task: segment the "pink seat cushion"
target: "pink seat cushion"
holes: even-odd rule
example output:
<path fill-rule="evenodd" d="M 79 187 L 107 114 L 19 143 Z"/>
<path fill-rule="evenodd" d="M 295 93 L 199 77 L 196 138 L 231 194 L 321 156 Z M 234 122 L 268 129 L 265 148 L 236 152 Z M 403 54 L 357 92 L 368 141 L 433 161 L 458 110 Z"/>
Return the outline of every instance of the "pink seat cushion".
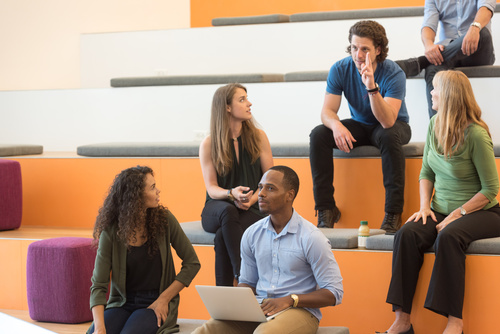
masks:
<path fill-rule="evenodd" d="M 37 241 L 30 244 L 28 248 L 27 265 L 27 294 L 30 317 L 34 320 L 41 321 L 63 323 L 78 323 L 92 321 L 92 316 L 89 305 L 91 280 L 96 254 L 96 249 L 92 244 L 92 238 L 64 237 Z"/>
<path fill-rule="evenodd" d="M 19 228 L 21 224 L 22 214 L 22 187 L 21 170 L 19 162 L 5 159 L 0 159 L 0 230 L 7 230 Z"/>

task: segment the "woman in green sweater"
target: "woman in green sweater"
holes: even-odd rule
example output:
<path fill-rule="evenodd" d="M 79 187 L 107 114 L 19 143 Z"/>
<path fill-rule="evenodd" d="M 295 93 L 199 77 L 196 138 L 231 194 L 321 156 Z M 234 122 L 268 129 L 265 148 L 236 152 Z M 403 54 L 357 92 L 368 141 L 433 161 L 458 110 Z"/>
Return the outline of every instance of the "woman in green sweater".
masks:
<path fill-rule="evenodd" d="M 492 141 L 487 125 L 481 118 L 481 111 L 475 100 L 470 82 L 462 72 L 454 71 L 442 71 L 436 75 L 433 82 L 432 107 L 438 113 L 430 120 L 420 176 L 420 210 L 412 215 L 402 229 L 397 232 L 394 241 L 392 277 L 387 298 L 396 314 L 396 320 L 386 333 L 413 333 L 410 318 L 412 303 L 420 269 L 423 262 L 423 254 L 434 245 L 435 261 L 424 307 L 449 319 L 443 334 L 462 333 L 463 327 L 462 314 L 465 283 L 465 252 L 471 242 L 480 239 L 500 236 L 500 209 L 496 198 L 499 188 L 499 183 Z"/>
<path fill-rule="evenodd" d="M 94 321 L 87 333 L 91 334 L 138 333 L 164 334 L 178 332 L 177 320 L 180 291 L 190 284 L 201 267 L 194 249 L 173 214 L 159 203 L 160 190 L 157 188 L 152 169 L 143 165 L 124 170 L 117 175 L 99 212 L 94 229 L 94 237 L 99 243 L 92 280 L 90 303 Z M 182 261 L 182 267 L 177 275 L 174 266 L 171 245 Z M 110 297 L 106 299 L 111 274 Z"/>

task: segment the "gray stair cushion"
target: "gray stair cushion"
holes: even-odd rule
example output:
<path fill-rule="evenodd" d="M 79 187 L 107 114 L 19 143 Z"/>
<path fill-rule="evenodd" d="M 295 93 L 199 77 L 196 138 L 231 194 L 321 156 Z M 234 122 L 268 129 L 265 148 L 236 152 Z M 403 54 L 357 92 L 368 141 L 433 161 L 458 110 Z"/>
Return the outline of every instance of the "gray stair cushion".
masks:
<path fill-rule="evenodd" d="M 99 157 L 125 157 L 129 156 L 140 157 L 144 156 L 159 157 L 167 157 L 171 156 L 182 157 L 198 157 L 199 146 L 198 142 L 113 142 L 109 143 L 100 143 L 84 145 L 77 147 L 77 154 L 82 156 Z M 284 143 L 280 144 L 271 144 L 272 152 L 274 157 L 309 157 L 309 145 L 306 143 L 293 143 L 287 144 Z M 380 153 L 378 149 L 373 146 L 360 146 L 347 153 L 334 149 L 334 156 L 340 158 L 379 157 Z M 405 144 L 403 147 L 406 157 L 415 157 L 422 156 L 423 152 L 424 143 L 418 142 Z M 500 146 L 495 147 L 495 153 L 500 154 Z"/>
<path fill-rule="evenodd" d="M 121 87 L 152 86 L 179 85 L 192 85 L 215 84 L 225 84 L 237 82 L 240 83 L 254 83 L 277 82 L 284 82 L 284 74 L 266 73 L 265 74 L 259 73 L 251 74 L 237 74 L 215 75 L 198 75 L 176 76 L 157 76 L 137 77 L 111 78 L 111 86 L 116 88 Z"/>
<path fill-rule="evenodd" d="M 212 19 L 212 25 L 215 26 L 239 25 L 258 24 L 283 23 L 290 22 L 289 15 L 279 14 L 272 14 L 268 15 L 253 16 L 237 17 L 230 17 L 216 18 Z"/>
<path fill-rule="evenodd" d="M 454 70 L 458 70 L 464 73 L 467 77 L 471 78 L 486 77 L 500 77 L 500 66 L 491 65 L 488 65 L 484 66 L 478 66 L 462 67 L 458 67 Z"/>
<path fill-rule="evenodd" d="M 471 243 L 466 251 L 467 254 L 500 254 L 500 237 L 495 238 L 491 238 L 478 240 Z M 366 244 L 366 248 L 370 250 L 383 250 L 392 251 L 393 249 L 394 235 L 377 235 L 372 237 L 367 238 Z M 431 247 L 427 252 L 432 252 L 435 250 Z"/>
<path fill-rule="evenodd" d="M 43 146 L 41 145 L 35 145 L 15 144 L 0 144 L 0 157 L 11 156 L 27 155 L 42 154 L 43 152 Z"/>
<path fill-rule="evenodd" d="M 360 146 L 355 148 L 348 153 L 342 151 L 334 148 L 334 156 L 337 157 L 349 158 L 364 157 L 380 157 L 380 153 L 379 149 L 374 146 L 364 145 L 366 146 Z M 423 155 L 423 151 L 425 144 L 424 142 L 411 142 L 403 146 L 403 150 L 406 157 L 420 157 Z"/>
<path fill-rule="evenodd" d="M 331 244 L 332 249 L 350 249 L 358 247 L 358 229 L 356 228 L 319 228 L 329 240 Z M 375 235 L 382 234 L 386 232 L 380 229 L 370 229 L 370 236 Z"/>
<path fill-rule="evenodd" d="M 284 79 L 285 82 L 289 82 L 312 81 L 326 81 L 328 76 L 329 70 L 324 70 L 326 71 L 308 71 L 290 72 L 285 74 Z"/>
<path fill-rule="evenodd" d="M 210 233 L 205 231 L 202 226 L 200 221 L 193 221 L 191 222 L 185 222 L 180 224 L 184 232 L 192 244 L 196 244 L 213 245 L 214 241 L 215 233 Z"/>
<path fill-rule="evenodd" d="M 137 157 L 148 156 L 169 156 L 192 157 L 198 157 L 199 143 L 195 142 L 150 142 L 146 143 L 134 142 L 120 142 L 116 143 L 102 143 L 85 145 L 77 147 L 77 155 L 96 157 L 120 157 L 133 156 Z"/>
<path fill-rule="evenodd" d="M 399 17 L 422 16 L 424 15 L 424 7 L 396 7 L 394 8 L 366 9 L 362 10 L 329 11 L 325 12 L 298 13 L 290 16 L 290 22 L 318 21 L 333 20 L 347 20 L 370 19 L 393 17 Z"/>
<path fill-rule="evenodd" d="M 358 234 L 358 229 L 352 228 L 319 228 L 329 240 L 333 249 L 344 249 L 357 248 L 358 244 L 357 240 Z M 214 245 L 214 238 L 215 234 L 204 231 L 200 221 L 194 221 L 190 222 L 185 222 L 180 224 L 184 232 L 192 244 Z M 375 229 L 370 229 L 370 235 L 376 235 L 385 233 L 385 230 Z"/>
<path fill-rule="evenodd" d="M 289 144 L 272 144 L 271 146 L 273 157 L 309 157 L 309 143 L 291 143 Z"/>

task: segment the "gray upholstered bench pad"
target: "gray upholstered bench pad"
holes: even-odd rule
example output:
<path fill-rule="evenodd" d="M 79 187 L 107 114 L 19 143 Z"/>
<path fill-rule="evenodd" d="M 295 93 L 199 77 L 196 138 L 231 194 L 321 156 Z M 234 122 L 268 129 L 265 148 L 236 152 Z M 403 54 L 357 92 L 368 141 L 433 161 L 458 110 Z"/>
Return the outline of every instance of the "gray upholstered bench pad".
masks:
<path fill-rule="evenodd" d="M 290 22 L 289 15 L 279 14 L 272 14 L 268 15 L 253 16 L 237 17 L 232 17 L 214 18 L 212 21 L 212 25 L 215 26 L 239 25 L 258 24 L 280 23 Z"/>
<path fill-rule="evenodd" d="M 43 153 L 43 146 L 39 145 L 35 145 L 13 144 L 0 144 L 0 156 L 11 156 L 28 155 L 39 154 Z"/>
<path fill-rule="evenodd" d="M 294 14 L 290 16 L 290 21 L 293 22 L 316 21 L 333 20 L 365 19 L 368 18 L 372 19 L 376 18 L 397 17 L 422 16 L 424 15 L 424 7 L 397 7 L 395 8 L 389 8 L 371 9 L 357 10 L 335 11 L 322 12 L 302 13 Z"/>
<path fill-rule="evenodd" d="M 332 229 L 326 228 L 322 228 L 320 229 L 329 240 L 333 249 L 349 249 L 358 247 L 358 229 L 350 228 L 336 228 Z M 201 221 L 189 222 L 181 223 L 181 227 L 191 242 L 192 244 L 213 245 L 215 234 L 207 232 L 202 228 Z M 385 233 L 385 231 L 378 229 L 370 229 L 370 235 L 375 235 Z"/>
<path fill-rule="evenodd" d="M 334 148 L 334 157 L 343 157 L 347 158 L 348 157 L 352 158 L 361 157 L 379 157 L 380 153 L 379 149 L 373 146 L 365 146 L 360 146 L 354 149 L 349 153 L 344 152 Z M 406 157 L 421 157 L 423 154 L 423 150 L 426 143 L 420 142 L 411 142 L 403 146 L 403 150 Z"/>
<path fill-rule="evenodd" d="M 458 67 L 454 70 L 458 70 L 466 74 L 470 78 L 495 77 L 500 77 L 500 65 L 486 65 L 484 66 Z M 325 70 L 323 71 L 307 71 L 289 72 L 284 75 L 284 81 L 287 82 L 317 81 L 326 81 L 329 71 Z M 420 79 L 424 78 L 424 70 L 418 75 L 409 77 L 409 79 Z"/>
<path fill-rule="evenodd" d="M 466 253 L 471 254 L 496 254 L 500 255 L 500 237 L 495 238 L 483 239 L 472 242 L 466 252 Z M 394 235 L 376 235 L 367 239 L 367 243 L 366 247 L 370 250 L 387 250 L 392 251 L 393 247 Z M 432 252 L 433 250 L 433 246 L 429 251 Z"/>
<path fill-rule="evenodd" d="M 176 76 L 159 76 L 137 77 L 133 77 L 115 78 L 111 79 L 111 87 L 125 87 L 148 86 L 183 85 L 192 85 L 215 84 L 224 84 L 236 82 L 241 83 L 254 83 L 277 82 L 284 82 L 284 74 L 266 73 L 265 74 L 257 73 L 255 74 L 238 74 L 216 75 L 198 75 Z"/>
<path fill-rule="evenodd" d="M 150 142 L 146 143 L 132 142 L 119 142 L 117 143 L 102 143 L 85 145 L 77 147 L 77 154 L 82 156 L 103 157 L 119 157 L 134 156 L 138 157 L 147 156 L 179 156 L 198 157 L 199 143 L 193 142 L 178 142 L 174 143 L 168 142 Z"/>
<path fill-rule="evenodd" d="M 350 249 L 358 247 L 358 228 L 319 228 L 329 240 L 331 244 L 332 249 Z M 370 236 L 378 235 L 386 232 L 380 229 L 370 229 Z"/>

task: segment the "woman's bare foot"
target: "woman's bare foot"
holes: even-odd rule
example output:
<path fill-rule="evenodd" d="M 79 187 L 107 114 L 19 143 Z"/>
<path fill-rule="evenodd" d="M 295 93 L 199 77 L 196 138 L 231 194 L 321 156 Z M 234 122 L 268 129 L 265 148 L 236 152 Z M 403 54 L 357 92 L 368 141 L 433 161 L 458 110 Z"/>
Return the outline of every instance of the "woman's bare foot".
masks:
<path fill-rule="evenodd" d="M 409 330 L 411 325 L 410 318 L 410 314 L 404 312 L 400 309 L 399 309 L 395 311 L 396 317 L 395 321 L 387 331 L 387 333 L 394 334 L 404 333 L 405 332 Z"/>
<path fill-rule="evenodd" d="M 463 321 L 462 319 L 451 316 L 449 316 L 447 325 L 443 333 L 444 334 L 461 334 L 463 331 Z"/>

